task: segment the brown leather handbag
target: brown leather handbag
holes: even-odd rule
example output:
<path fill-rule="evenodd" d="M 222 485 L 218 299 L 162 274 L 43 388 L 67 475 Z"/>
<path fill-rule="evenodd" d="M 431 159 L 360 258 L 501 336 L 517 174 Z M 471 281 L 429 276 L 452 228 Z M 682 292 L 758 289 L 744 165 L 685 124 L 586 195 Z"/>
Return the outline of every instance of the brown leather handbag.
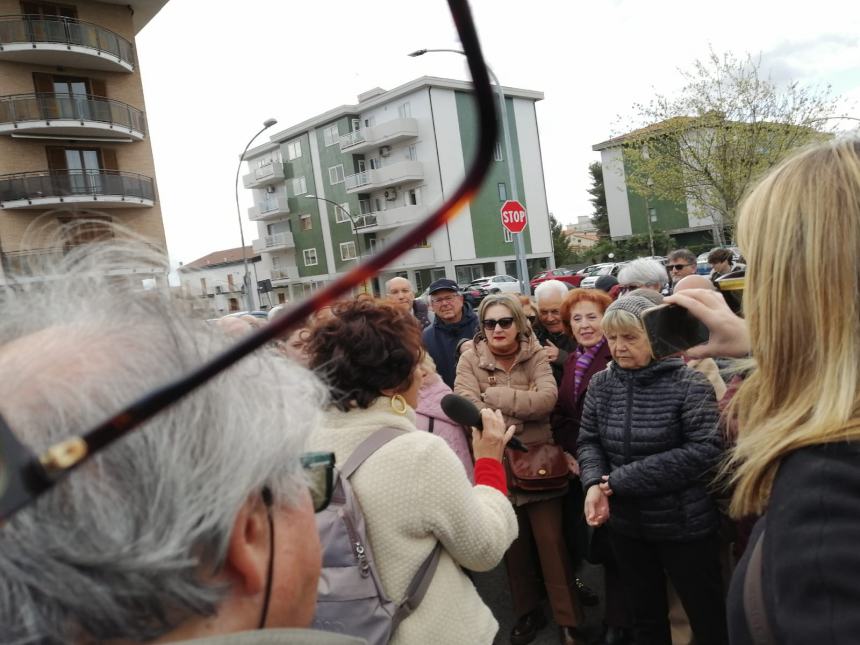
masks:
<path fill-rule="evenodd" d="M 537 492 L 561 490 L 567 486 L 569 470 L 562 448 L 555 444 L 547 443 L 536 445 L 528 445 L 528 453 L 505 449 L 509 478 L 509 488 L 516 491 L 527 492 Z"/>

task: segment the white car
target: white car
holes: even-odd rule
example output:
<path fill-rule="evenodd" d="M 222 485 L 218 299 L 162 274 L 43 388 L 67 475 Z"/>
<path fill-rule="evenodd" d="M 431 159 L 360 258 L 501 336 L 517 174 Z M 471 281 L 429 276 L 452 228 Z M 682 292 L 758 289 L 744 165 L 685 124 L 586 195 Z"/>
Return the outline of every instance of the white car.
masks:
<path fill-rule="evenodd" d="M 516 278 L 508 275 L 495 275 L 493 276 L 486 276 L 475 280 L 470 283 L 468 287 L 478 287 L 484 289 L 489 293 L 503 292 L 521 294 L 519 283 Z"/>
<path fill-rule="evenodd" d="M 604 275 L 608 275 L 617 276 L 620 270 L 626 262 L 620 263 L 611 263 L 595 266 L 582 281 L 580 285 L 581 288 L 595 288 L 595 284 L 598 278 Z"/>

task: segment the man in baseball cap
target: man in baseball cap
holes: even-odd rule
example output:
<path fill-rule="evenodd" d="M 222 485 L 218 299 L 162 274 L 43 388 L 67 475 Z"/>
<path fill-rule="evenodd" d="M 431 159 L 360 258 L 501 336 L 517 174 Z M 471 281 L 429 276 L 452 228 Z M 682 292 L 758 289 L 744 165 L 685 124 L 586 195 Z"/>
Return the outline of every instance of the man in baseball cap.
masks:
<path fill-rule="evenodd" d="M 456 374 L 457 357 L 457 348 L 461 340 L 473 338 L 478 328 L 477 316 L 461 295 L 457 284 L 453 280 L 442 278 L 433 282 L 428 289 L 431 308 L 435 315 L 434 324 L 423 331 L 423 341 L 426 349 L 436 364 L 438 373 L 449 387 L 453 387 Z"/>

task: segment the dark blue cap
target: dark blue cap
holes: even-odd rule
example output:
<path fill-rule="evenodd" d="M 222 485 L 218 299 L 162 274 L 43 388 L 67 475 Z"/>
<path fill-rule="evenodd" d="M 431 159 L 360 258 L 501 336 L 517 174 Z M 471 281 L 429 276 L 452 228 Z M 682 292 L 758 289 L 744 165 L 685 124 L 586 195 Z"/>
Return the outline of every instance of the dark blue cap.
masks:
<path fill-rule="evenodd" d="M 455 292 L 459 293 L 459 288 L 456 282 L 450 279 L 444 278 L 434 281 L 429 287 L 429 294 L 432 294 L 438 291 L 443 290 L 451 290 Z"/>

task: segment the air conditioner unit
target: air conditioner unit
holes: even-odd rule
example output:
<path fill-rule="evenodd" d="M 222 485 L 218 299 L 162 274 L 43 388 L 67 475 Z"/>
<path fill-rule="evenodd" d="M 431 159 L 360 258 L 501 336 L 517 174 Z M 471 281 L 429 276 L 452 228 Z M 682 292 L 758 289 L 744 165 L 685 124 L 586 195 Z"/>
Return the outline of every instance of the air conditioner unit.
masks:
<path fill-rule="evenodd" d="M 398 193 L 396 189 L 392 188 L 385 191 L 384 194 L 386 201 L 393 201 L 397 199 Z"/>
<path fill-rule="evenodd" d="M 391 152 L 391 146 L 387 145 L 386 145 L 379 147 L 379 153 L 381 157 L 386 157 L 390 156 Z"/>

